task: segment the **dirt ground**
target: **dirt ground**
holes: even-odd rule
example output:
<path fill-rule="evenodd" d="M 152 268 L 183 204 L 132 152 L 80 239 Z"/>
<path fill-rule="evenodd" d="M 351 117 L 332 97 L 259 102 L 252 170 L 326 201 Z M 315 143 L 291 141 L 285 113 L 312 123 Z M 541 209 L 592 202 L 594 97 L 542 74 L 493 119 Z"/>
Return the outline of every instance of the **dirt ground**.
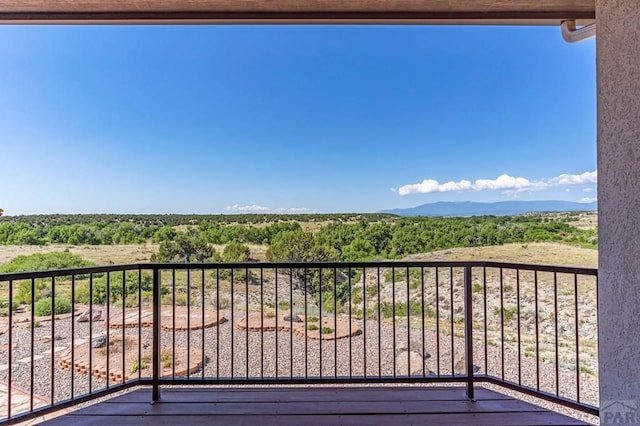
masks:
<path fill-rule="evenodd" d="M 527 244 L 510 244 L 495 246 L 446 249 L 430 253 L 411 255 L 405 259 L 412 260 L 486 260 L 512 262 L 590 267 L 597 267 L 597 250 L 589 249 L 558 243 L 529 243 Z M 67 250 L 99 265 L 145 262 L 149 261 L 152 254 L 158 250 L 158 244 L 149 244 L 135 245 L 81 246 L 59 245 L 31 246 L 26 245 L 8 246 L 0 246 L 0 264 L 5 264 L 16 256 Z M 251 252 L 251 257 L 257 260 L 264 261 L 267 247 L 262 245 L 249 245 Z M 215 246 L 217 251 L 221 252 L 225 246 Z"/>
<path fill-rule="evenodd" d="M 111 245 L 89 246 L 90 245 L 77 246 L 61 244 L 53 244 L 42 246 L 22 245 L 0 246 L 0 265 L 5 264 L 17 256 L 68 250 L 70 252 L 99 265 L 117 264 L 121 264 L 141 262 L 148 262 L 153 254 L 158 251 L 158 244 L 147 243 L 136 245 Z M 252 259 L 264 261 L 267 248 L 267 246 L 249 244 Z M 215 249 L 220 253 L 224 250 L 224 245 L 214 245 Z"/>

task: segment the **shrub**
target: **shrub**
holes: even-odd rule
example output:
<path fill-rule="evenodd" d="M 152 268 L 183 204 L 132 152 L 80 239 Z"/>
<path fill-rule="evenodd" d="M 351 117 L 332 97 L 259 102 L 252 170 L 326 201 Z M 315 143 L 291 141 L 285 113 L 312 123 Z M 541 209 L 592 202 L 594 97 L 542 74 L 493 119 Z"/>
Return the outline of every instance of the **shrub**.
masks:
<path fill-rule="evenodd" d="M 320 319 L 318 317 L 314 316 L 310 316 L 306 318 L 307 322 L 316 322 Z"/>
<path fill-rule="evenodd" d="M 172 351 L 169 349 L 163 349 L 161 353 L 161 358 L 160 358 L 162 365 L 164 368 L 168 368 L 172 366 L 173 362 L 173 358 Z"/>
<path fill-rule="evenodd" d="M 14 300 L 19 303 L 27 304 L 31 304 L 32 294 L 32 285 L 30 280 L 20 281 L 15 293 Z M 36 279 L 34 282 L 34 286 L 35 290 L 34 295 L 34 300 L 37 301 L 42 297 L 43 293 L 48 291 L 50 295 L 50 287 L 51 281 L 44 279 Z"/>
<path fill-rule="evenodd" d="M 0 317 L 5 317 L 9 315 L 9 302 L 6 300 L 0 299 Z M 13 311 L 15 311 L 19 305 L 15 300 L 12 304 L 11 309 Z"/>
<path fill-rule="evenodd" d="M 311 324 L 307 326 L 307 330 L 311 331 L 318 330 L 319 328 L 318 326 L 314 324 Z"/>
<path fill-rule="evenodd" d="M 172 294 L 167 294 L 162 297 L 162 304 L 164 305 L 187 306 L 189 299 L 186 293 L 176 293 L 174 298 Z M 191 301 L 193 304 L 193 299 Z"/>
<path fill-rule="evenodd" d="M 504 309 L 500 309 L 499 307 L 494 308 L 494 314 L 500 316 L 502 316 L 505 322 L 509 322 L 511 321 L 516 317 L 517 313 L 517 308 L 518 307 L 515 306 L 511 307 L 505 307 Z"/>
<path fill-rule="evenodd" d="M 53 270 L 80 267 L 94 266 L 94 264 L 81 258 L 81 257 L 68 252 L 51 252 L 49 253 L 38 253 L 30 255 L 21 255 L 14 258 L 8 263 L 0 267 L 0 272 L 25 272 L 47 270 Z"/>
<path fill-rule="evenodd" d="M 394 310 L 394 305 L 390 302 L 384 301 L 380 303 L 379 308 L 383 317 L 387 318 L 391 318 L 395 315 L 397 317 L 406 317 L 407 315 L 419 317 L 423 315 L 423 308 L 425 318 L 435 318 L 435 313 L 428 307 L 423 305 L 418 301 L 411 301 L 408 308 L 406 303 L 395 303 L 395 313 Z"/>
<path fill-rule="evenodd" d="M 282 310 L 286 310 L 290 309 L 290 302 L 288 301 L 280 301 L 278 304 L 278 308 Z"/>
<path fill-rule="evenodd" d="M 36 302 L 34 310 L 35 315 L 40 316 L 48 316 L 52 315 L 52 299 L 48 297 L 40 300 Z M 69 299 L 62 297 L 57 297 L 55 300 L 55 314 L 62 314 L 71 312 L 72 308 Z"/>
<path fill-rule="evenodd" d="M 328 334 L 333 333 L 334 330 L 332 328 L 328 327 L 322 327 L 321 332 L 321 334 Z"/>
<path fill-rule="evenodd" d="M 147 368 L 148 367 L 148 363 L 144 358 L 139 361 L 135 361 L 132 365 L 130 369 L 130 373 L 135 373 L 139 371 L 139 370 L 143 370 Z"/>

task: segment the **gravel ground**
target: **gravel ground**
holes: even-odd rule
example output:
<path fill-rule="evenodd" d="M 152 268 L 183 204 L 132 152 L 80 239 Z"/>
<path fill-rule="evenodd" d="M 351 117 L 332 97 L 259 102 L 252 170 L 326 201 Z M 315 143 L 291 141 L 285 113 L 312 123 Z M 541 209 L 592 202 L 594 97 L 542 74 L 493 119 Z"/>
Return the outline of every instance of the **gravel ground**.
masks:
<path fill-rule="evenodd" d="M 201 354 L 203 346 L 207 361 L 203 369 L 193 374 L 192 378 L 209 377 L 228 377 L 245 378 L 276 377 L 394 376 L 406 376 L 410 365 L 411 377 L 420 377 L 461 375 L 464 371 L 464 339 L 459 337 L 452 337 L 441 332 L 439 342 L 434 330 L 426 330 L 423 335 L 417 328 L 408 329 L 401 318 L 394 324 L 372 320 L 353 322 L 365 331 L 360 335 L 347 339 L 328 341 L 307 340 L 287 332 L 243 332 L 232 325 L 244 317 L 244 312 L 236 310 L 233 317 L 226 311 L 229 321 L 217 327 L 187 332 L 162 332 L 162 348 L 180 347 L 190 346 Z M 47 400 L 62 401 L 70 398 L 72 390 L 77 395 L 105 388 L 105 380 L 78 373 L 73 374 L 57 367 L 58 357 L 71 346 L 72 322 L 70 318 L 51 323 L 44 322 L 34 329 L 23 325 L 12 329 L 13 349 L 12 384 L 29 390 L 33 371 L 33 392 Z M 521 353 L 519 365 L 517 347 L 505 345 L 503 366 L 501 346 L 487 345 L 478 339 L 474 345 L 474 359 L 476 374 L 489 374 L 500 377 L 513 381 L 556 394 L 556 382 L 560 396 L 575 399 L 576 380 L 580 380 L 580 401 L 598 405 L 598 383 L 596 378 L 586 373 L 577 374 L 568 366 L 559 366 L 557 382 L 555 363 L 541 360 L 536 364 L 536 358 Z M 595 423 L 597 419 L 513 392 L 518 398 Z M 74 340 L 89 339 L 91 325 L 87 323 L 74 323 Z M 94 337 L 104 333 L 104 322 L 94 322 L 91 333 Z M 140 333 L 143 343 L 151 343 L 151 329 L 143 328 Z M 0 364 L 8 364 L 7 351 L 0 353 Z M 8 370 L 0 371 L 0 381 L 8 381 Z M 0 336 L 0 345 L 8 344 L 8 333 Z M 52 341 L 47 341 L 52 335 L 57 336 L 53 343 L 55 358 L 51 357 Z M 123 331 L 128 335 L 138 335 L 138 328 Z M 456 334 L 463 331 L 463 325 L 455 326 Z M 123 330 L 112 330 L 113 334 L 122 334 Z M 509 393 L 502 388 L 492 387 L 500 392 Z M 31 360 L 32 352 L 35 358 L 32 369 Z M 31 332 L 35 337 L 32 349 Z"/>

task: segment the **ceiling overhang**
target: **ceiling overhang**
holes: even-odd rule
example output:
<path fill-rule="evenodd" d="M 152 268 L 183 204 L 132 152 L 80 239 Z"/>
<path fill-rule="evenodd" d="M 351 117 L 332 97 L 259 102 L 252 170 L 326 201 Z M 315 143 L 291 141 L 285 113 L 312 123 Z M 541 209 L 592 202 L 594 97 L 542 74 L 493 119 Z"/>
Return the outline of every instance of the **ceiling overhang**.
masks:
<path fill-rule="evenodd" d="M 238 24 L 491 24 L 558 25 L 565 20 L 574 20 L 584 25 L 595 20 L 595 0 L 1 0 L 0 5 L 0 23 L 7 24 Z"/>

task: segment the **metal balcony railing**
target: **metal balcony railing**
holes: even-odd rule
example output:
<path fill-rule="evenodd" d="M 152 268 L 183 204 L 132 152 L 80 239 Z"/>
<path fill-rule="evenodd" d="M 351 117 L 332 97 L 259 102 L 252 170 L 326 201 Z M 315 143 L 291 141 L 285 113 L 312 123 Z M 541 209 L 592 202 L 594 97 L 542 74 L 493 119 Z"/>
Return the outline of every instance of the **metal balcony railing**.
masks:
<path fill-rule="evenodd" d="M 0 297 L 4 318 L 0 317 L 0 382 L 4 384 L 4 422 L 20 421 L 135 386 L 149 385 L 156 401 L 163 385 L 363 383 L 463 383 L 472 399 L 475 383 L 492 383 L 597 416 L 597 269 L 488 262 L 385 262 L 269 263 L 136 264 L 0 275 Z"/>

